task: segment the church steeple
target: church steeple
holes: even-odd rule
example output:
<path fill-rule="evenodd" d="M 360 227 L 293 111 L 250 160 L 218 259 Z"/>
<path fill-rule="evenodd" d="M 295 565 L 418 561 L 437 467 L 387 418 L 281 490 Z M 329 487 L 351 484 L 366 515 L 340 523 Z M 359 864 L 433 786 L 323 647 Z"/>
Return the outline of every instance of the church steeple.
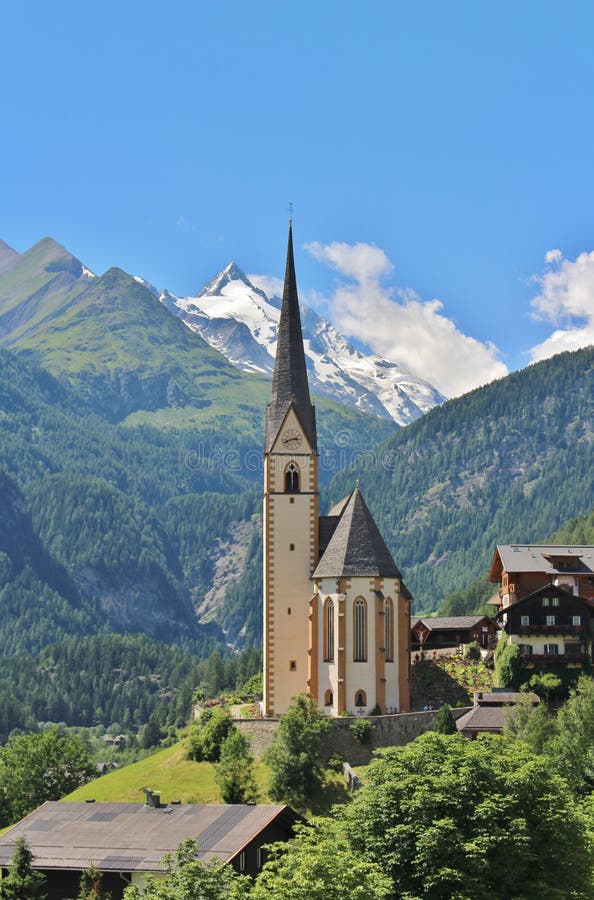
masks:
<path fill-rule="evenodd" d="M 265 451 L 269 452 L 276 438 L 289 409 L 292 406 L 303 428 L 306 438 L 315 453 L 316 447 L 316 434 L 315 411 L 310 398 L 301 324 L 293 252 L 292 223 L 289 227 L 286 268 L 272 388 L 272 398 L 267 407 L 266 418 Z"/>

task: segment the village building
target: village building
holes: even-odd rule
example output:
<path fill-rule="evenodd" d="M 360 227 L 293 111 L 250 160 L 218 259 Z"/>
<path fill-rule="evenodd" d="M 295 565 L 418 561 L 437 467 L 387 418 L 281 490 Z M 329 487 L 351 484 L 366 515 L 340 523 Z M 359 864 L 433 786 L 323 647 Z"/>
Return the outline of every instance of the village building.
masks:
<path fill-rule="evenodd" d="M 496 691 L 492 693 L 474 692 L 474 707 L 456 720 L 456 729 L 469 739 L 475 739 L 479 733 L 488 733 L 499 734 L 503 733 L 505 723 L 506 711 L 520 703 L 528 703 L 534 707 L 540 703 L 540 699 L 536 694 L 527 692 Z"/>
<path fill-rule="evenodd" d="M 591 657 L 592 637 L 592 619 L 594 615 L 594 546 L 536 545 L 504 545 L 496 548 L 491 569 L 490 580 L 500 584 L 498 594 L 489 602 L 497 607 L 497 618 L 501 623 L 509 642 L 518 645 L 524 666 L 535 667 L 538 663 L 554 663 L 580 668 Z"/>
<path fill-rule="evenodd" d="M 414 621 L 411 628 L 411 651 L 449 651 L 453 650 L 462 651 L 472 643 L 478 643 L 482 650 L 494 649 L 497 643 L 499 631 L 498 622 L 491 616 L 472 615 L 474 616 L 431 617 L 419 618 Z"/>
<path fill-rule="evenodd" d="M 302 333 L 290 225 L 283 296 L 271 398 L 266 414 L 264 465 L 264 688 L 263 711 L 267 717 L 283 714 L 294 696 L 307 691 L 330 716 L 357 709 L 360 713 L 409 711 L 410 705 L 410 595 L 358 487 L 324 516 L 319 516 L 318 455 L 315 410 L 310 398 Z"/>
<path fill-rule="evenodd" d="M 112 900 L 120 900 L 127 885 L 133 884 L 142 888 L 148 876 L 165 876 L 164 854 L 174 852 L 183 839 L 194 838 L 198 845 L 198 859 L 204 862 L 215 860 L 231 864 L 238 873 L 256 876 L 262 867 L 266 855 L 265 845 L 293 837 L 293 825 L 300 819 L 288 806 L 247 804 L 243 805 L 161 804 L 149 790 L 146 804 L 137 803 L 48 801 L 5 832 L 0 838 L 0 869 L 5 876 L 14 853 L 16 839 L 24 836 L 34 857 L 33 867 L 46 877 L 44 892 L 50 900 L 77 897 L 81 873 L 93 864 L 101 873 L 104 890 L 111 892 Z"/>

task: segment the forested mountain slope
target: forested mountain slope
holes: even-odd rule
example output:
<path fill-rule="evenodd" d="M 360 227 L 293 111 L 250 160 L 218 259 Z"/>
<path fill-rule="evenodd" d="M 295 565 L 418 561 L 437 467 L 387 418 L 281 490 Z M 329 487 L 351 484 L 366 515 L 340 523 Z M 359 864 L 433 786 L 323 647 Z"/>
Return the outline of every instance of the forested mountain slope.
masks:
<path fill-rule="evenodd" d="M 446 594 L 464 587 L 487 571 L 495 543 L 545 540 L 571 516 L 589 512 L 594 505 L 594 348 L 588 348 L 543 361 L 430 411 L 426 416 L 395 434 L 366 457 L 335 477 L 326 495 L 333 502 L 349 492 L 357 478 L 413 594 L 416 610 L 437 610 Z"/>

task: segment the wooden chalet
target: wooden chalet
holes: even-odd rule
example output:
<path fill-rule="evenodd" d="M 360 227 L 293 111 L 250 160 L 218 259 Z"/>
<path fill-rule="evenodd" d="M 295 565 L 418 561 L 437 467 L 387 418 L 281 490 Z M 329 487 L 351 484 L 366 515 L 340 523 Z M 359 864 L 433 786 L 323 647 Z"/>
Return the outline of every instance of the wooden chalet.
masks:
<path fill-rule="evenodd" d="M 499 628 L 496 620 L 488 616 L 476 615 L 472 616 L 436 617 L 418 618 L 411 627 L 411 651 L 439 650 L 464 646 L 474 642 L 478 643 L 482 649 L 490 649 L 496 646 Z"/>
<path fill-rule="evenodd" d="M 493 558 L 490 580 L 499 584 L 498 594 L 489 602 L 497 606 L 497 616 L 510 643 L 519 645 L 524 665 L 534 667 L 540 663 L 555 663 L 578 667 L 591 658 L 594 608 L 594 546 L 538 545 L 518 545 L 497 545 Z"/>

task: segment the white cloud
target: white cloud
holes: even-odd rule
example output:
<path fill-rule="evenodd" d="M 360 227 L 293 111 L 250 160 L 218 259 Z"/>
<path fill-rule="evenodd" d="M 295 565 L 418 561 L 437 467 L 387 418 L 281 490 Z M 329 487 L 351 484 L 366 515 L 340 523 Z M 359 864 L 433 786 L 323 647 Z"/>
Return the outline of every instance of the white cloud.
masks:
<path fill-rule="evenodd" d="M 248 274 L 247 276 L 254 286 L 265 292 L 268 297 L 278 296 L 282 297 L 284 284 L 282 279 L 274 276 L 257 274 Z"/>
<path fill-rule="evenodd" d="M 565 350 L 574 350 L 594 343 L 594 252 L 580 254 L 574 261 L 566 259 L 560 250 L 549 250 L 545 256 L 545 271 L 543 275 L 535 276 L 533 280 L 539 285 L 540 292 L 531 302 L 534 317 L 556 326 L 555 331 L 543 342 L 532 348 L 530 352 L 533 360 L 543 359 Z"/>
<path fill-rule="evenodd" d="M 383 283 L 383 279 L 393 271 L 393 266 L 383 250 L 370 244 L 360 243 L 353 245 L 336 242 L 324 246 L 318 242 L 306 245 L 308 252 L 317 259 L 330 265 L 349 281 L 342 281 L 326 301 L 335 324 L 345 334 L 363 341 L 373 352 L 399 364 L 432 383 L 447 396 L 453 397 L 507 374 L 507 366 L 500 360 L 498 348 L 490 343 L 483 343 L 462 333 L 451 319 L 443 314 L 443 305 L 440 300 L 423 301 L 413 290 L 401 289 L 395 292 Z"/>

